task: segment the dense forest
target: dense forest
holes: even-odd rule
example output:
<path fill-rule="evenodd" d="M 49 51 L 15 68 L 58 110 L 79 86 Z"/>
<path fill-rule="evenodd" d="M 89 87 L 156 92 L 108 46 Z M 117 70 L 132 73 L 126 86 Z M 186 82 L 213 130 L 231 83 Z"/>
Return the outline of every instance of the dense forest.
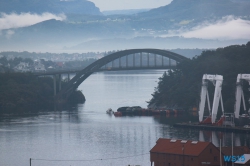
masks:
<path fill-rule="evenodd" d="M 53 87 L 53 79 L 50 77 L 38 77 L 33 75 L 29 73 L 16 73 L 8 72 L 6 73 L 0 73 L 0 113 L 9 113 L 8 111 L 20 113 L 24 109 L 34 109 L 38 110 L 49 109 L 53 108 L 54 104 Z M 77 92 L 73 93 L 68 102 L 70 104 L 82 103 L 86 100 L 83 95 L 80 91 L 75 91 Z M 63 87 L 67 82 L 62 82 Z"/>
<path fill-rule="evenodd" d="M 203 51 L 200 56 L 196 56 L 190 60 L 184 61 L 178 64 L 178 69 L 172 70 L 166 73 L 166 71 L 160 79 L 158 85 L 155 89 L 155 91 L 152 95 L 152 99 L 148 103 L 150 105 L 154 104 L 157 106 L 166 106 L 170 108 L 181 108 L 190 109 L 195 107 L 198 108 L 200 99 L 200 94 L 203 74 L 214 74 L 223 75 L 222 96 L 223 96 L 224 106 L 225 112 L 233 112 L 234 108 L 235 99 L 236 79 L 238 74 L 242 73 L 246 74 L 250 74 L 250 41 L 245 45 L 234 45 L 223 48 L 219 48 L 215 50 L 211 50 Z M 249 85 L 248 81 L 243 81 L 243 89 L 247 106 L 249 109 L 249 105 L 248 101 L 250 96 L 250 92 L 248 91 Z M 210 101 L 212 101 L 214 89 L 213 83 L 209 83 L 208 87 L 210 96 Z"/>

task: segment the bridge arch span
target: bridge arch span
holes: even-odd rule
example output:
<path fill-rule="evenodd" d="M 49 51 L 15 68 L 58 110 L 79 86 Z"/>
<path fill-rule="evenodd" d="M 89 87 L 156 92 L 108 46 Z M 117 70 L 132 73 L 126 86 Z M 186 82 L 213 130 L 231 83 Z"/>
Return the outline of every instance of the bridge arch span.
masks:
<path fill-rule="evenodd" d="M 93 73 L 95 72 L 103 66 L 115 60 L 123 57 L 128 55 L 140 53 L 147 53 L 159 55 L 175 60 L 176 62 L 180 62 L 184 60 L 188 60 L 189 59 L 185 57 L 176 53 L 171 52 L 166 50 L 156 49 L 128 49 L 130 50 L 117 51 L 119 52 L 112 53 L 94 62 L 76 74 L 68 83 L 59 93 L 58 96 L 66 98 L 75 90 L 77 89 L 79 85 Z"/>

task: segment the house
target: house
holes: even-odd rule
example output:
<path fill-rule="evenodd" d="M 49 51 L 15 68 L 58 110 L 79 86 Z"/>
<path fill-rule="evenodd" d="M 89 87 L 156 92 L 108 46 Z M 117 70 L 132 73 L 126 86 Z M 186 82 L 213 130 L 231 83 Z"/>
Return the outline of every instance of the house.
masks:
<path fill-rule="evenodd" d="M 187 140 L 181 140 L 169 139 L 159 138 L 156 143 L 156 144 L 150 151 L 150 156 L 151 166 L 207 166 L 205 165 L 213 166 L 219 166 L 220 164 L 220 152 L 218 148 L 216 147 L 210 142 L 193 141 Z"/>
<path fill-rule="evenodd" d="M 15 65 L 14 70 L 20 72 L 29 72 L 30 70 L 30 68 L 29 63 L 21 62 L 16 66 Z"/>
<path fill-rule="evenodd" d="M 46 70 L 44 64 L 41 63 L 41 60 L 35 60 L 34 63 L 34 71 L 37 72 L 45 72 Z"/>

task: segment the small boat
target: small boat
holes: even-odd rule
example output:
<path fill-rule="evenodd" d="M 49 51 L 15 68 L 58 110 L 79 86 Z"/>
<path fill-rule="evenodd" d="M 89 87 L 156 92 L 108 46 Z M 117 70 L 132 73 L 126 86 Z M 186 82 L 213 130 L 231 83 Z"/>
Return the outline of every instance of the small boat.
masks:
<path fill-rule="evenodd" d="M 122 115 L 122 113 L 120 112 L 114 112 L 114 116 L 117 117 L 123 116 Z"/>
<path fill-rule="evenodd" d="M 113 112 L 114 111 L 110 108 L 105 112 L 108 114 L 112 114 Z"/>

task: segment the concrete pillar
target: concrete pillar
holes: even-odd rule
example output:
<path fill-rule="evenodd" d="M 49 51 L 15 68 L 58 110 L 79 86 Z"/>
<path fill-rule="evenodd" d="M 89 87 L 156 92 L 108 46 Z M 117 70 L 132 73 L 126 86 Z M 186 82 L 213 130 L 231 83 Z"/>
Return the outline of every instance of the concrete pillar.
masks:
<path fill-rule="evenodd" d="M 126 55 L 126 67 L 128 67 L 128 55 Z"/>
<path fill-rule="evenodd" d="M 147 55 L 147 65 L 149 68 L 149 52 Z"/>
<path fill-rule="evenodd" d="M 156 68 L 156 54 L 154 54 L 154 65 Z"/>
<path fill-rule="evenodd" d="M 70 74 L 68 72 L 68 83 L 70 80 Z"/>
<path fill-rule="evenodd" d="M 119 59 L 119 68 L 121 68 L 121 56 Z"/>
<path fill-rule="evenodd" d="M 56 96 L 56 75 L 53 75 L 53 79 L 54 87 L 54 96 Z"/>
<path fill-rule="evenodd" d="M 135 54 L 133 54 L 133 67 L 135 67 Z"/>
<path fill-rule="evenodd" d="M 61 91 L 61 74 L 59 74 L 59 91 Z"/>
<path fill-rule="evenodd" d="M 162 55 L 162 66 L 164 66 L 164 57 Z"/>
<path fill-rule="evenodd" d="M 142 67 L 142 51 L 140 54 L 140 67 Z"/>

